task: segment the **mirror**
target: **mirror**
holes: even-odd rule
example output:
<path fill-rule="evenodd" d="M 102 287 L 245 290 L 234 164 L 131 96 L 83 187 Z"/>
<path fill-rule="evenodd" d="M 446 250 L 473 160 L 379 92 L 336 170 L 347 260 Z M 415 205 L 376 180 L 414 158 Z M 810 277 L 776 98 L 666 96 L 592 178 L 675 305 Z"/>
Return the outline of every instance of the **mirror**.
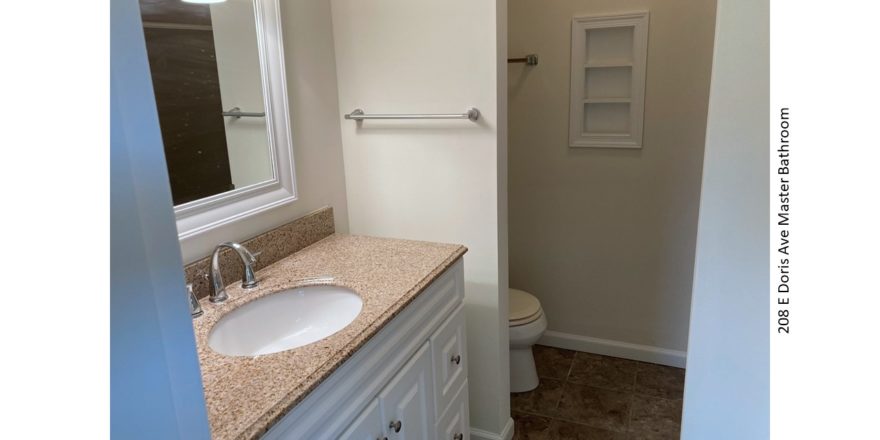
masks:
<path fill-rule="evenodd" d="M 253 1 L 247 0 L 230 0 L 213 4 L 186 3 L 180 0 L 140 0 L 144 32 L 166 157 L 174 204 L 179 205 L 272 179 L 275 173 L 270 159 Z"/>
<path fill-rule="evenodd" d="M 189 2 L 182 0 L 140 0 L 142 22 L 172 193 L 181 238 L 240 217 L 244 211 L 250 214 L 295 199 L 289 123 L 278 0 L 213 0 L 210 4 Z"/>

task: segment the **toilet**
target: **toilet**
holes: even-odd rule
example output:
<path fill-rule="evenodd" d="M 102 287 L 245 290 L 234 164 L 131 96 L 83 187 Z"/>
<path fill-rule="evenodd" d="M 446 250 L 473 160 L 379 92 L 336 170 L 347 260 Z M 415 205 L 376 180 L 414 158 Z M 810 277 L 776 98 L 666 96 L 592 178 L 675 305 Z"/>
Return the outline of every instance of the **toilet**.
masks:
<path fill-rule="evenodd" d="M 509 333 L 510 355 L 510 392 L 523 392 L 532 390 L 538 386 L 538 378 L 532 351 L 532 347 L 543 334 L 547 327 L 547 322 L 538 299 L 529 293 L 521 290 L 510 288 L 509 293 Z"/>

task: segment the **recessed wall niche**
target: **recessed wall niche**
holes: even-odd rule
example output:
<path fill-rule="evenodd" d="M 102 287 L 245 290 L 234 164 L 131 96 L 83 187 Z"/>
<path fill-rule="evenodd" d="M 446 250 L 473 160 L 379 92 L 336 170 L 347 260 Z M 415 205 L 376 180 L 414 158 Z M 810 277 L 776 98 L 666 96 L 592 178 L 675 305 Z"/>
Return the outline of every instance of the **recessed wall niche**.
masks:
<path fill-rule="evenodd" d="M 644 99 L 648 28 L 648 11 L 608 16 L 577 17 L 572 20 L 571 69 L 570 147 L 633 148 L 641 148 L 644 105 Z"/>

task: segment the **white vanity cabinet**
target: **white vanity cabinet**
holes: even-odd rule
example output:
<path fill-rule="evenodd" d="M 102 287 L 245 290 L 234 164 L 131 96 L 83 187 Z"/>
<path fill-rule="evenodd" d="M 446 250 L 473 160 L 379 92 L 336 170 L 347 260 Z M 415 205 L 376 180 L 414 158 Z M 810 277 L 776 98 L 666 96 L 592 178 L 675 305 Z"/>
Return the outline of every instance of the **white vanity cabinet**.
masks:
<path fill-rule="evenodd" d="M 377 439 L 392 438 L 404 440 L 433 438 L 434 424 L 434 414 L 433 385 L 430 352 L 426 343 L 409 361 L 383 390 L 378 397 L 339 438 L 344 440 Z"/>
<path fill-rule="evenodd" d="M 426 288 L 418 297 L 299 404 L 265 434 L 264 439 L 428 440 L 469 440 L 467 367 L 463 304 L 463 267 L 460 259 Z"/>
<path fill-rule="evenodd" d="M 384 419 L 380 410 L 378 399 L 374 399 L 370 404 L 357 418 L 352 424 L 340 437 L 340 439 L 349 440 L 373 440 L 380 439 L 383 437 L 376 435 L 384 431 L 383 423 Z"/>

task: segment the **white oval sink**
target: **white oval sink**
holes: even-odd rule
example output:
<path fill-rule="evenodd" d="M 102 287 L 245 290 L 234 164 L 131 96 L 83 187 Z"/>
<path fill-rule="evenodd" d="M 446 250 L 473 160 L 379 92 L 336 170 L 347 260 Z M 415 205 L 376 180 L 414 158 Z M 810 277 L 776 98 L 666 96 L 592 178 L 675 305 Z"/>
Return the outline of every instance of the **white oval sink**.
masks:
<path fill-rule="evenodd" d="M 218 353 L 234 356 L 256 356 L 274 353 L 299 347 L 325 338 L 348 326 L 358 315 L 362 308 L 362 300 L 353 290 L 337 286 L 320 285 L 290 289 L 266 296 L 238 307 L 221 318 L 213 327 L 208 338 L 208 345 Z"/>

